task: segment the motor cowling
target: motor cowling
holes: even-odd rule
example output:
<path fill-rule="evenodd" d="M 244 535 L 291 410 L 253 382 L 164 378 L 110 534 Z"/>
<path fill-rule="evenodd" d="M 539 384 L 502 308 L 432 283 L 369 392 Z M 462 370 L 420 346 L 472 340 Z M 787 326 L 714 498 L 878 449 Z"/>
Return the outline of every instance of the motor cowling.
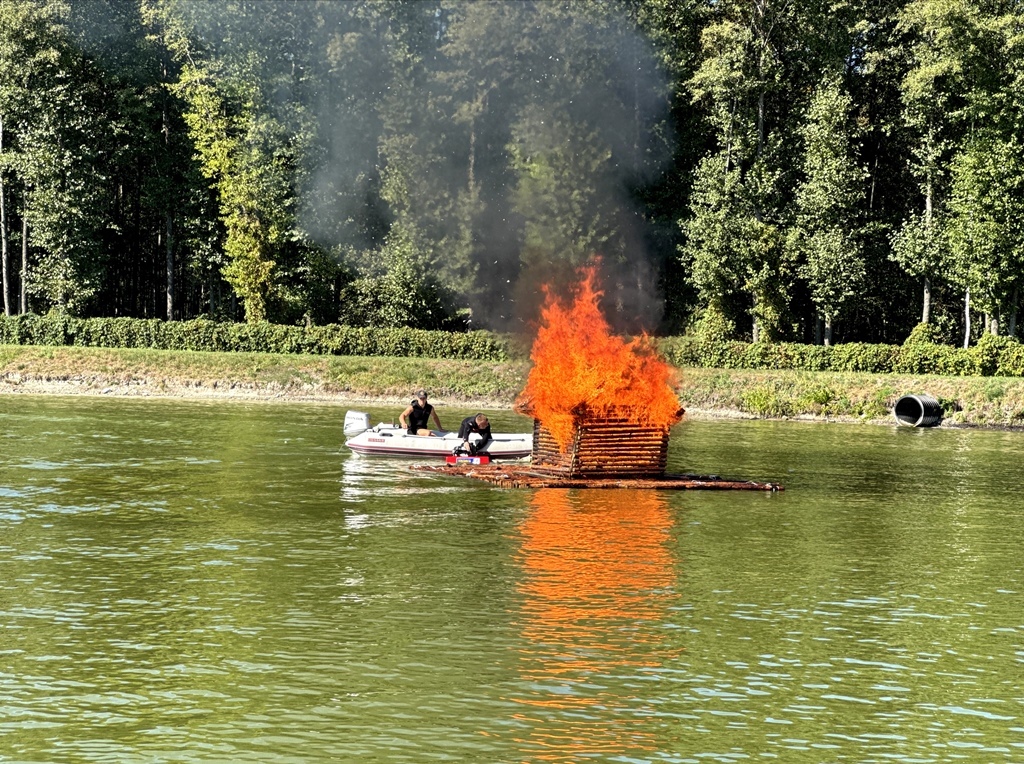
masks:
<path fill-rule="evenodd" d="M 368 413 L 357 411 L 348 411 L 345 416 L 344 429 L 344 433 L 346 437 L 353 437 L 361 433 L 370 428 L 370 418 Z"/>

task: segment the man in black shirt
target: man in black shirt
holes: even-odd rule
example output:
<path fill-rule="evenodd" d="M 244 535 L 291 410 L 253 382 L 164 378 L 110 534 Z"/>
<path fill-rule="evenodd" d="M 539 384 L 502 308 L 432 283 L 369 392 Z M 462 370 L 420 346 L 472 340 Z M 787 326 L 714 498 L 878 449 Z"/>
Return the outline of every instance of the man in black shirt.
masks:
<path fill-rule="evenodd" d="M 402 427 L 407 428 L 408 434 L 430 436 L 434 434 L 428 427 L 431 416 L 438 430 L 443 430 L 436 411 L 427 401 L 427 394 L 425 390 L 419 390 L 410 404 L 399 416 L 399 421 Z M 406 419 L 408 417 L 408 425 Z"/>
<path fill-rule="evenodd" d="M 457 436 L 464 441 L 456 450 L 468 451 L 472 455 L 484 452 L 492 439 L 491 429 L 488 418 L 481 413 L 465 418 L 461 423 Z M 469 439 L 472 434 L 479 434 L 482 438 L 475 444 L 470 444 Z"/>

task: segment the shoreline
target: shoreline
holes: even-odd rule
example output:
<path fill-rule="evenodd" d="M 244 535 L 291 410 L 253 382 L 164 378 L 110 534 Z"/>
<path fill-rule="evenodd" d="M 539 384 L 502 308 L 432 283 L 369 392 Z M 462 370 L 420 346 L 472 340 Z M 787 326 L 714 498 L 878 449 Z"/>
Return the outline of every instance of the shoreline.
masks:
<path fill-rule="evenodd" d="M 4 374 L 0 378 L 0 396 L 7 395 L 108 398 L 274 404 L 298 404 L 305 403 L 343 407 L 362 405 L 375 406 L 402 406 L 408 401 L 402 396 L 365 394 L 309 389 L 232 383 L 218 384 L 167 384 L 164 380 L 158 385 L 151 385 L 147 380 L 118 383 L 96 379 L 42 379 Z M 760 416 L 734 408 L 708 409 L 687 407 L 685 418 L 701 421 L 726 420 L 751 420 L 790 421 L 823 424 L 895 424 L 892 420 L 880 419 L 867 420 L 850 417 L 834 417 L 826 418 L 809 415 L 774 417 Z M 465 406 L 510 411 L 513 407 L 511 401 L 483 398 L 450 398 L 432 395 L 432 400 L 441 406 Z"/>
<path fill-rule="evenodd" d="M 260 353 L 225 353 L 60 346 L 0 346 L 0 396 L 37 395 L 83 396 L 143 399 L 305 403 L 336 406 L 405 406 L 414 391 L 423 387 L 439 405 L 510 410 L 530 371 L 529 361 L 489 362 L 402 357 L 315 356 Z M 678 370 L 677 394 L 690 419 L 756 419 L 818 423 L 895 425 L 892 408 L 901 395 L 925 392 L 939 400 L 945 411 L 940 428 L 976 428 L 1016 431 L 1024 429 L 1024 378 L 887 375 L 858 372 L 685 368 Z"/>

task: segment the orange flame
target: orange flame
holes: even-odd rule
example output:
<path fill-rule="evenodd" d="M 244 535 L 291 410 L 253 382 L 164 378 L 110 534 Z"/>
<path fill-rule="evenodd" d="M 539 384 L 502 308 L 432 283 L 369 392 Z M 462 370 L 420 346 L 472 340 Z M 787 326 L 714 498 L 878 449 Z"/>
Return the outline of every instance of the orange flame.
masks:
<path fill-rule="evenodd" d="M 593 415 L 610 415 L 615 408 L 627 407 L 640 424 L 671 426 L 680 420 L 681 410 L 675 391 L 677 379 L 675 370 L 656 353 L 647 335 L 628 341 L 614 335 L 598 304 L 603 292 L 597 288 L 597 263 L 580 268 L 581 281 L 576 285 L 573 305 L 567 305 L 554 294 L 549 286 L 544 286 L 545 302 L 541 314 L 541 325 L 531 351 L 534 364 L 525 387 L 516 402 L 516 410 L 532 415 L 549 431 L 564 453 L 571 443 L 577 415 L 584 410 Z"/>

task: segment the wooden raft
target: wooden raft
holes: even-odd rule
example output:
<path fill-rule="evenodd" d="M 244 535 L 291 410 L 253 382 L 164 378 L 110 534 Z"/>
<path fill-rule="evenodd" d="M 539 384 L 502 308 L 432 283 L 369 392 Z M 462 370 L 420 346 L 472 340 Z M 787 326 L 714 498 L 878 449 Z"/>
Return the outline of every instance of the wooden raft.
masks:
<path fill-rule="evenodd" d="M 457 464 L 453 465 L 417 465 L 410 468 L 414 470 L 452 476 L 473 478 L 504 488 L 574 488 L 598 489 L 619 488 L 673 490 L 751 490 L 775 492 L 784 490 L 778 483 L 730 480 L 715 476 L 663 474 L 655 477 L 570 477 L 536 471 L 532 465 L 475 465 Z"/>

